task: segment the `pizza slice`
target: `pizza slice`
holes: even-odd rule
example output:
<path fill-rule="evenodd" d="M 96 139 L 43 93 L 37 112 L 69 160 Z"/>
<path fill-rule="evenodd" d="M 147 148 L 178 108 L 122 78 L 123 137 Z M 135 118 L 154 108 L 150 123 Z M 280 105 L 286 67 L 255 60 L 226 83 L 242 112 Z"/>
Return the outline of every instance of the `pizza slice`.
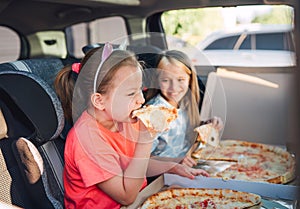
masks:
<path fill-rule="evenodd" d="M 178 116 L 178 113 L 176 108 L 170 108 L 162 106 L 148 105 L 147 105 L 142 108 L 134 111 L 133 110 L 132 117 L 136 117 L 140 119 L 153 136 L 157 133 L 162 132 L 168 129 L 170 123 L 175 120 Z"/>
<path fill-rule="evenodd" d="M 194 129 L 194 131 L 198 132 L 198 135 L 197 140 L 205 145 L 207 144 L 215 147 L 218 146 L 220 141 L 219 136 L 219 131 L 215 128 L 213 127 L 212 123 L 210 123 L 208 124 L 202 125 Z"/>

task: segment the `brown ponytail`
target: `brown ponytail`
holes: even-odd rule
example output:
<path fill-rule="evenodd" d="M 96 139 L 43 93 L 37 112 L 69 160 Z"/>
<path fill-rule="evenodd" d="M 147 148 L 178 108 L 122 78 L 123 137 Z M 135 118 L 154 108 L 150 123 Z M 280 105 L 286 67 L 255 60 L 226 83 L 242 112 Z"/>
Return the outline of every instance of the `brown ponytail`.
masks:
<path fill-rule="evenodd" d="M 57 94 L 61 102 L 63 108 L 64 114 L 66 121 L 70 123 L 71 124 L 73 123 L 72 116 L 72 100 L 75 81 L 74 77 L 72 75 L 72 69 L 71 65 L 67 65 L 69 66 L 65 66 L 60 72 L 59 71 L 54 82 L 54 87 Z"/>

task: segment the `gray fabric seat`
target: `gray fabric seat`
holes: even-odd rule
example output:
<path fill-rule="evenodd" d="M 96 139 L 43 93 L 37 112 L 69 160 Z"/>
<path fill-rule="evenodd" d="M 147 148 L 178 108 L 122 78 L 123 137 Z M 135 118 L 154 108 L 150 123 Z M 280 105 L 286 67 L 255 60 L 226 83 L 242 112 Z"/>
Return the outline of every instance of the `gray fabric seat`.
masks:
<path fill-rule="evenodd" d="M 0 109 L 3 114 L 7 129 L 7 133 L 2 134 L 2 138 L 0 142 L 1 153 L 5 153 L 5 157 L 0 155 L 1 169 L 5 171 L 5 176 L 1 178 L 2 180 L 0 192 L 0 201 L 30 209 L 47 208 L 62 209 L 64 190 L 62 180 L 63 165 L 64 163 L 61 151 L 64 145 L 64 141 L 57 143 L 60 139 L 59 136 L 64 126 L 64 119 L 62 107 L 56 95 L 51 87 L 42 79 L 36 75 L 28 72 L 12 70 L 0 71 Z"/>
<path fill-rule="evenodd" d="M 2 63 L 0 66 L 0 71 L 13 70 L 30 72 L 38 76 L 46 82 L 49 86 L 53 88 L 53 83 L 57 73 L 63 68 L 64 64 L 62 60 L 58 58 L 42 58 L 40 59 L 34 59 L 20 60 L 12 62 Z"/>

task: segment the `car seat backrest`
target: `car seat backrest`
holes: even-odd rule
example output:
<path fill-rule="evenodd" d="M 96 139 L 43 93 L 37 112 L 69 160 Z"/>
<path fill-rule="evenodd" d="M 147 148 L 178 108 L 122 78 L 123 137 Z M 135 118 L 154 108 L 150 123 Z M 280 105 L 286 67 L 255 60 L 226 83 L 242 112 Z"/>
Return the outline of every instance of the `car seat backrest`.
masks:
<path fill-rule="evenodd" d="M 162 50 L 154 46 L 146 45 L 148 46 L 130 45 L 126 48 L 129 50 L 135 53 L 138 60 L 143 62 L 144 64 L 144 68 L 156 68 L 157 65 L 160 57 L 160 52 L 161 54 Z"/>
<path fill-rule="evenodd" d="M 15 205 L 20 207 L 31 208 L 33 207 L 33 203 L 31 202 L 26 189 L 25 182 L 23 181 L 21 173 L 19 169 L 18 164 L 15 158 L 11 147 L 14 141 L 21 135 L 30 135 L 34 134 L 34 128 L 27 117 L 24 114 L 14 102 L 12 98 L 0 87 L 0 101 L 1 119 L 0 126 L 3 127 L 5 126 L 1 132 L 0 147 L 0 168 L 1 172 L 0 189 L 0 201 L 9 204 Z"/>
<path fill-rule="evenodd" d="M 1 64 L 0 67 L 0 71 L 11 70 L 24 71 L 32 73 L 38 76 L 46 82 L 49 86 L 53 88 L 53 83 L 57 73 L 64 67 L 64 64 L 62 60 L 58 58 L 42 58 L 40 59 L 32 59 L 20 60 Z"/>
<path fill-rule="evenodd" d="M 62 154 L 58 151 L 58 145 L 62 148 L 64 144 L 57 144 L 56 141 L 59 141 L 59 135 L 63 128 L 64 124 L 63 110 L 56 95 L 46 82 L 39 77 L 31 73 L 22 71 L 11 70 L 7 71 L 0 71 L 0 77 L 1 109 L 7 125 L 7 133 L 3 132 L 4 139 L 0 140 L 0 145 L 6 141 L 8 145 L 4 146 L 0 146 L 2 153 L 10 153 L 14 168 L 18 165 L 20 175 L 11 175 L 11 179 L 21 181 L 18 177 L 23 176 L 22 190 L 27 191 L 22 194 L 27 194 L 29 198 L 21 198 L 23 202 L 16 204 L 16 202 L 7 200 L 5 202 L 10 203 L 30 209 L 41 208 L 63 208 L 63 196 L 64 192 L 62 180 L 63 162 Z M 7 158 L 3 156 L 4 165 L 8 164 Z M 4 194 L 10 196 L 14 199 L 15 194 Z M 9 191 L 1 189 L 0 193 Z"/>
<path fill-rule="evenodd" d="M 159 58 L 159 54 L 160 54 L 162 50 L 155 46 L 151 45 L 129 45 L 125 48 L 128 50 L 134 52 L 138 60 L 143 62 L 144 66 L 144 68 L 154 68 L 157 66 L 157 62 Z M 104 45 L 104 43 L 95 43 L 97 44 L 92 44 L 84 46 L 82 49 L 85 54 L 90 50 L 94 48 L 101 47 L 105 46 Z M 119 47 L 119 45 L 114 45 L 113 43 L 113 48 L 115 49 Z"/>

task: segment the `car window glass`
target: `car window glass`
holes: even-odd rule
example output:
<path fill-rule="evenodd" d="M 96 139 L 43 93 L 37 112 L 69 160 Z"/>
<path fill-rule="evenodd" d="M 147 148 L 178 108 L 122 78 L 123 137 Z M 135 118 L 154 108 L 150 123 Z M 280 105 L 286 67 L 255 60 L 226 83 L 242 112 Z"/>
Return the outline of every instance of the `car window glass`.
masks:
<path fill-rule="evenodd" d="M 118 43 L 117 39 L 124 40 L 119 37 L 127 37 L 127 31 L 125 22 L 123 18 L 118 16 L 113 17 L 104 18 L 95 20 L 91 22 L 77 24 L 70 27 L 66 28 L 67 44 L 68 50 L 73 57 L 79 58 L 83 57 L 82 47 L 83 47 L 89 44 L 101 43 L 110 42 Z"/>
<path fill-rule="evenodd" d="M 284 34 L 282 33 L 274 33 L 270 34 L 256 34 L 256 49 L 259 50 L 285 50 L 284 43 Z"/>
<path fill-rule="evenodd" d="M 240 36 L 232 36 L 230 37 L 222 38 L 214 42 L 205 48 L 205 50 L 226 50 L 233 49 L 235 44 L 239 37 Z"/>
<path fill-rule="evenodd" d="M 261 67 L 292 66 L 296 65 L 294 53 L 294 41 L 292 36 L 294 25 L 294 11 L 293 7 L 286 5 L 247 5 L 249 6 L 226 7 L 217 7 L 177 10 L 164 12 L 161 17 L 162 25 L 167 36 L 167 45 L 169 49 L 175 49 L 180 50 L 188 54 L 195 65 L 205 65 L 205 63 L 215 66 L 257 66 Z M 246 54 L 240 50 L 250 50 L 248 52 L 253 54 L 253 56 Z M 286 53 L 288 49 L 291 53 Z M 206 60 L 201 58 L 205 56 Z"/>
<path fill-rule="evenodd" d="M 11 61 L 13 61 L 19 58 L 20 54 L 21 42 L 19 37 L 17 33 L 9 28 L 8 28 L 4 26 L 0 26 L 0 49 L 1 47 L 0 56 L 0 63 Z"/>

